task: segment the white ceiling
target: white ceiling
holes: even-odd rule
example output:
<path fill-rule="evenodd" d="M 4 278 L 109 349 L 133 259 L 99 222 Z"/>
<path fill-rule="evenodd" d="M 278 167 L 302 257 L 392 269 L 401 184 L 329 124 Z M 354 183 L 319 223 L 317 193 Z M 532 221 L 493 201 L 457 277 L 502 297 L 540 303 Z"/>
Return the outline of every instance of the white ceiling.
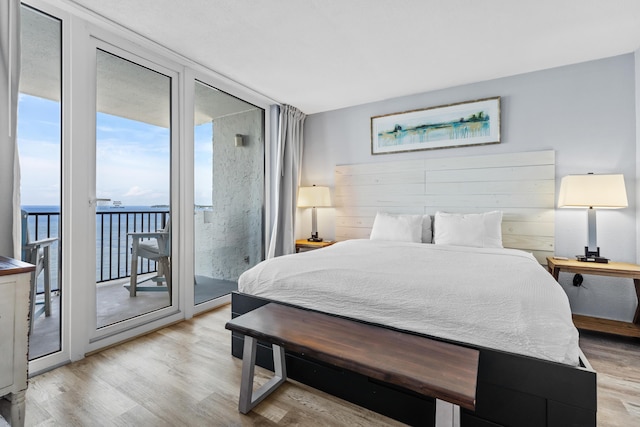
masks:
<path fill-rule="evenodd" d="M 575 63 L 632 52 L 640 48 L 640 0 L 632 0 L 282 0 L 70 0 L 277 101 L 293 105 L 310 114 L 369 102 Z"/>

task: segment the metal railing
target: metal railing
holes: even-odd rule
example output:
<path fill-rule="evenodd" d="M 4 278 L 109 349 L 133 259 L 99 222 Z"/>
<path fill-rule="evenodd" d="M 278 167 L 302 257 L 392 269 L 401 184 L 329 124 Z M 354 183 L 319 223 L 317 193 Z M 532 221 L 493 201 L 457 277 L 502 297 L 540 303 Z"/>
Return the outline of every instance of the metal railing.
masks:
<path fill-rule="evenodd" d="M 143 211 L 122 209 L 117 211 L 97 211 L 96 216 L 96 283 L 130 277 L 131 257 L 131 240 L 126 233 L 139 232 L 152 232 L 164 228 L 169 216 L 169 211 L 147 210 Z M 31 236 L 35 236 L 33 240 L 49 237 L 59 237 L 59 211 L 39 211 L 37 212 L 28 212 L 28 225 Z M 58 262 L 59 246 L 56 242 L 56 246 L 52 248 L 51 270 L 52 276 L 52 290 L 58 290 Z M 138 274 L 150 273 L 157 271 L 157 264 L 153 261 L 138 262 Z"/>
<path fill-rule="evenodd" d="M 96 212 L 96 282 L 98 283 L 123 278 L 130 277 L 131 255 L 131 240 L 126 233 L 139 232 L 150 232 L 159 230 L 165 227 L 168 217 L 169 211 L 128 211 L 124 209 L 117 212 Z M 142 274 L 157 271 L 157 265 L 155 261 L 138 262 L 138 274 Z"/>

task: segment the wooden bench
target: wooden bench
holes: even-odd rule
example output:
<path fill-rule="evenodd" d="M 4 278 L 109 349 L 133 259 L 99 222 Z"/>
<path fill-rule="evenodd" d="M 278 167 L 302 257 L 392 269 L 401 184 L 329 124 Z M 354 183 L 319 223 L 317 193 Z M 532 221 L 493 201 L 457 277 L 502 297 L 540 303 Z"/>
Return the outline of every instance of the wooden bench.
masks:
<path fill-rule="evenodd" d="M 460 424 L 460 407 L 475 410 L 476 391 L 479 351 L 472 349 L 316 312 L 270 303 L 229 321 L 225 327 L 244 335 L 243 361 L 239 405 L 239 411 L 245 415 L 287 379 L 284 349 L 363 374 L 371 378 L 399 386 L 436 399 L 435 426 L 451 426 Z M 253 391 L 254 372 L 257 340 L 272 344 L 275 376 L 258 390 Z"/>

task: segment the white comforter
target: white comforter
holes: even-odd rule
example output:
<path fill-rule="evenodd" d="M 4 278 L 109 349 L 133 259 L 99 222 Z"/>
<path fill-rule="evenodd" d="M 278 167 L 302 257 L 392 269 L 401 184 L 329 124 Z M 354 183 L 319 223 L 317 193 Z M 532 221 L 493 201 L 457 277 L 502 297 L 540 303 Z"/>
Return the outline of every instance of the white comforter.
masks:
<path fill-rule="evenodd" d="M 239 291 L 329 313 L 341 315 L 452 340 L 572 365 L 578 365 L 578 333 L 573 324 L 567 296 L 547 271 L 528 253 L 510 249 L 484 249 L 426 244 L 363 240 L 348 240 L 323 249 L 266 260 L 247 271 L 239 278 Z"/>

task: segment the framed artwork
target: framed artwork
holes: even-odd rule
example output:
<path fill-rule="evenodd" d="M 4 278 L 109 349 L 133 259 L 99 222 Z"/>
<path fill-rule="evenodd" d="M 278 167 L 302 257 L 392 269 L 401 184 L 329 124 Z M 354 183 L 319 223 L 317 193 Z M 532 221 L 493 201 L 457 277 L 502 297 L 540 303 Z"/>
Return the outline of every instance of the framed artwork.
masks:
<path fill-rule="evenodd" d="M 500 143 L 500 97 L 489 98 L 404 112 L 372 117 L 371 122 L 371 151 L 373 155 L 474 145 L 480 145 Z"/>

